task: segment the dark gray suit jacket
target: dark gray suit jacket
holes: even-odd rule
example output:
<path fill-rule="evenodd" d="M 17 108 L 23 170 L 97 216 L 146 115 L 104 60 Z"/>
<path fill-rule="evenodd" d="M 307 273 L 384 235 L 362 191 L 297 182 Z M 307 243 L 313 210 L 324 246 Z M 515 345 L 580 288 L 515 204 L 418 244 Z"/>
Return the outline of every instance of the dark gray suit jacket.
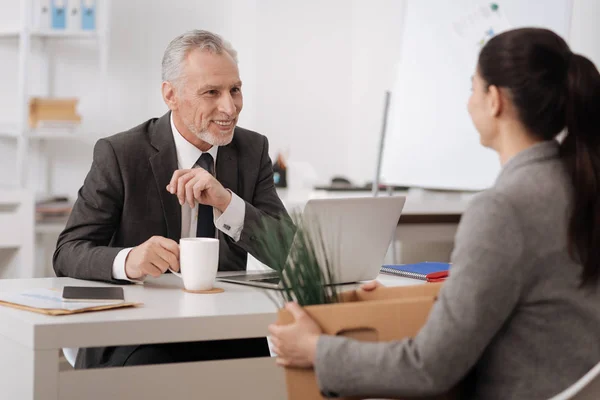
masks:
<path fill-rule="evenodd" d="M 130 130 L 98 141 L 94 150 L 93 163 L 81 189 L 66 227 L 59 237 L 53 259 L 54 269 L 58 277 L 65 276 L 81 279 L 97 280 L 115 283 L 129 283 L 113 279 L 112 272 L 113 261 L 119 251 L 125 248 L 139 245 L 154 235 L 167 237 L 178 242 L 181 234 L 181 208 L 176 196 L 167 192 L 166 187 L 178 165 L 169 112 L 158 119 L 152 119 Z M 244 226 L 239 242 L 235 242 L 226 234 L 218 232 L 220 243 L 219 270 L 245 270 L 248 252 L 260 260 L 269 260 L 256 244 L 256 234 L 257 224 L 267 217 L 277 224 L 277 220 L 284 224 L 292 223 L 275 190 L 271 161 L 268 152 L 268 140 L 258 133 L 237 127 L 232 142 L 226 146 L 219 147 L 216 165 L 216 176 L 223 186 L 233 191 L 246 202 Z"/>
<path fill-rule="evenodd" d="M 166 187 L 177 167 L 177 158 L 170 122 L 170 112 L 159 119 L 152 119 L 128 131 L 98 141 L 95 147 L 92 166 L 81 189 L 66 227 L 59 237 L 53 260 L 57 276 L 121 283 L 112 278 L 112 267 L 114 259 L 121 249 L 138 245 L 155 235 L 167 237 L 178 242 L 181 234 L 181 208 L 176 196 L 167 192 Z M 246 202 L 244 228 L 237 244 L 226 234 L 219 232 L 220 250 L 219 270 L 245 270 L 248 252 L 260 260 L 265 260 L 267 256 L 254 246 L 256 224 L 264 218 L 281 219 L 289 222 L 289 217 L 275 190 L 271 161 L 268 154 L 268 142 L 265 136 L 237 127 L 232 142 L 226 146 L 219 147 L 216 165 L 216 176 L 223 186 L 233 191 Z"/>

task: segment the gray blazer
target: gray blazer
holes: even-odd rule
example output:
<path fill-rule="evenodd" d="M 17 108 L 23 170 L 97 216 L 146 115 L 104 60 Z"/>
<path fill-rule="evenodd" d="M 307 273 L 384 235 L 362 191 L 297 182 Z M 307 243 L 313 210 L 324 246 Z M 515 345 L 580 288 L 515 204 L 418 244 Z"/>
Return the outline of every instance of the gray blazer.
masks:
<path fill-rule="evenodd" d="M 181 207 L 176 197 L 165 190 L 177 166 L 177 156 L 170 123 L 170 112 L 158 119 L 152 119 L 128 131 L 98 141 L 94 150 L 93 163 L 81 189 L 66 227 L 59 237 L 53 260 L 54 271 L 59 276 L 124 284 L 130 282 L 114 280 L 112 276 L 113 260 L 121 249 L 138 245 L 155 235 L 167 237 L 178 242 L 181 234 Z M 235 242 L 226 234 L 218 232 L 220 244 L 219 270 L 246 270 L 247 252 L 264 261 L 270 258 L 256 243 L 256 230 L 260 221 L 266 218 L 286 224 L 291 221 L 275 190 L 272 167 L 266 137 L 254 132 L 237 127 L 230 145 L 219 147 L 216 168 L 217 179 L 244 200 L 246 204 L 244 226 L 239 242 Z M 75 366 L 121 365 L 137 346 L 122 346 L 115 348 L 81 349 Z"/>
<path fill-rule="evenodd" d="M 572 261 L 567 252 L 567 225 L 571 200 L 571 184 L 560 159 L 558 144 L 554 141 L 538 144 L 518 154 L 505 165 L 494 186 L 476 197 L 463 216 L 456 236 L 450 276 L 444 285 L 425 325 L 414 339 L 388 343 L 361 343 L 338 337 L 322 336 L 318 343 L 316 366 L 317 378 L 322 391 L 331 395 L 392 397 L 430 395 L 444 392 L 468 376 L 469 392 L 464 398 L 485 399 L 546 399 L 568 387 L 600 361 L 600 291 L 597 287 L 586 290 L 578 289 L 582 267 Z"/>

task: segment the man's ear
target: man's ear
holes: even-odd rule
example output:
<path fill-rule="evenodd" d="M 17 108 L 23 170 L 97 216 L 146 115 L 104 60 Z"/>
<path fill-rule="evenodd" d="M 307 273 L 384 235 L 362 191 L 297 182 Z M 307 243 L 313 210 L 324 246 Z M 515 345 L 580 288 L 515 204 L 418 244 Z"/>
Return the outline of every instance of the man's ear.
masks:
<path fill-rule="evenodd" d="M 502 111 L 503 107 L 503 95 L 498 87 L 494 85 L 490 85 L 488 88 L 487 97 L 487 105 L 488 111 L 490 116 L 495 117 L 499 116 Z"/>
<path fill-rule="evenodd" d="M 171 111 L 176 111 L 178 107 L 176 92 L 176 90 L 172 83 L 168 81 L 164 81 L 161 87 L 163 99 L 165 103 Z"/>

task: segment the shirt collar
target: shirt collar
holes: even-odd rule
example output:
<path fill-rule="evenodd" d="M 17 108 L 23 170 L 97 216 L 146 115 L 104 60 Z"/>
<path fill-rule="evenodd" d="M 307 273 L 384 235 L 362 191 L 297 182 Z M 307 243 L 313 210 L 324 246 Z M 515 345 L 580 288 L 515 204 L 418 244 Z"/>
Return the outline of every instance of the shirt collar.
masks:
<path fill-rule="evenodd" d="M 192 169 L 196 162 L 203 153 L 203 152 L 184 138 L 177 129 L 173 120 L 173 115 L 171 111 L 170 122 L 175 144 L 179 169 Z M 215 163 L 217 158 L 218 150 L 218 146 L 212 146 L 207 152 L 212 156 Z"/>

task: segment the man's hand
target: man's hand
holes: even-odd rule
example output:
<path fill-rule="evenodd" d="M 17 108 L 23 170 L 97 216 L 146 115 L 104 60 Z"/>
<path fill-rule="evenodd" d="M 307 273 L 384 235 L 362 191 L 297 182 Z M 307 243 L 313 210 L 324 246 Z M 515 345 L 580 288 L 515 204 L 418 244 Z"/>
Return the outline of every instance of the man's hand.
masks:
<path fill-rule="evenodd" d="M 174 240 L 159 236 L 153 236 L 145 242 L 131 250 L 126 259 L 125 266 L 125 273 L 129 279 L 141 279 L 148 275 L 158 277 L 170 268 L 175 271 L 179 271 L 179 246 Z"/>
<path fill-rule="evenodd" d="M 231 193 L 220 184 L 212 175 L 202 168 L 195 168 L 193 169 L 183 169 L 175 171 L 170 182 L 167 186 L 167 191 L 178 196 L 180 205 L 187 203 L 191 208 L 195 208 L 196 202 L 212 206 L 224 213 L 231 200 Z"/>

